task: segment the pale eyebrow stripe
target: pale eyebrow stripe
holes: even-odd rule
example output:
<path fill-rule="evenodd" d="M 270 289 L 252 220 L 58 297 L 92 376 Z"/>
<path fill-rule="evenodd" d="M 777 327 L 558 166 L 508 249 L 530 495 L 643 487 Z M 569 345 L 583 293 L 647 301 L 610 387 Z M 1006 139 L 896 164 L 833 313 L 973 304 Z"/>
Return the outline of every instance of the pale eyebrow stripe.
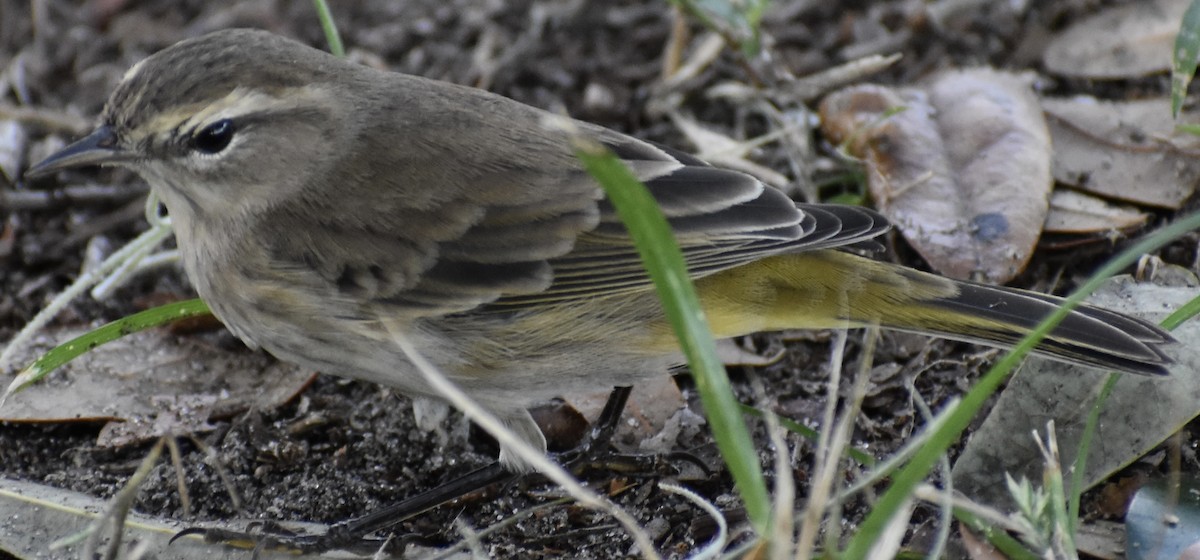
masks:
<path fill-rule="evenodd" d="M 313 109 L 311 102 L 328 99 L 328 95 L 308 86 L 275 89 L 271 94 L 248 92 L 243 88 L 235 89 L 224 97 L 211 103 L 195 103 L 179 107 L 161 113 L 146 123 L 142 128 L 149 131 L 171 130 L 175 135 L 184 130 L 191 131 L 209 123 L 224 118 L 240 121 L 252 120 L 259 116 L 287 114 L 298 111 L 308 111 Z"/>

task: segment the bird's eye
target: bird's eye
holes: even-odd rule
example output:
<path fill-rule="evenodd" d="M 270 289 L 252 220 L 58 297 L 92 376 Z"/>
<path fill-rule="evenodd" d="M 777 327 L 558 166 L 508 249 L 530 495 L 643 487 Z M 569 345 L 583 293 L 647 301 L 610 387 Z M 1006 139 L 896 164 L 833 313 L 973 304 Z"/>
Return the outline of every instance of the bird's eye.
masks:
<path fill-rule="evenodd" d="M 216 154 L 225 149 L 232 141 L 235 131 L 234 123 L 229 119 L 222 119 L 201 129 L 192 139 L 192 147 L 197 151 L 207 154 Z"/>

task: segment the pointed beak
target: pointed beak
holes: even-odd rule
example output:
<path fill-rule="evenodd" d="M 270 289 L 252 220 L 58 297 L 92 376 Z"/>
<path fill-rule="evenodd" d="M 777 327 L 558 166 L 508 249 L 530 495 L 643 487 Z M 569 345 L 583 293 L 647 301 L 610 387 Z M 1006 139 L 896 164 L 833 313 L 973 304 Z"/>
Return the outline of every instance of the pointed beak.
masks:
<path fill-rule="evenodd" d="M 24 177 L 29 178 L 40 177 L 69 168 L 80 166 L 114 164 L 133 160 L 133 155 L 117 147 L 117 136 L 110 126 L 105 125 L 98 128 L 87 136 L 71 144 L 48 157 L 25 172 Z"/>

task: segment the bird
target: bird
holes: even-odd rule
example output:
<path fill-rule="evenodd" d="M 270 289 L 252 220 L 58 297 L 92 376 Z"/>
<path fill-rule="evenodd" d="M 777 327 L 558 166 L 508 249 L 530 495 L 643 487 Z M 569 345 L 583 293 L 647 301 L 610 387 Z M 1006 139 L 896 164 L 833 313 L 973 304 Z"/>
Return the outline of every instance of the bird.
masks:
<path fill-rule="evenodd" d="M 283 360 L 337 375 L 374 382 L 418 398 L 440 399 L 391 338 L 383 321 L 399 326 L 427 360 L 535 449 L 545 452 L 546 442 L 527 408 L 562 393 L 636 384 L 684 361 L 631 237 L 600 185 L 587 173 L 571 147 L 575 136 L 608 148 L 643 182 L 667 218 L 715 337 L 725 338 L 765 331 L 876 326 L 1004 347 L 1014 344 L 1063 303 L 1053 295 L 946 278 L 854 252 L 890 230 L 887 218 L 865 207 L 794 201 L 780 190 L 742 172 L 715 167 L 691 155 L 579 120 L 569 128 L 546 126 L 551 113 L 483 90 L 362 66 L 264 30 L 222 30 L 176 43 L 134 65 L 115 88 L 93 132 L 31 168 L 30 177 L 81 165 L 128 167 L 146 180 L 170 213 L 187 277 L 214 314 L 238 338 Z M 1147 376 L 1168 373 L 1170 335 L 1147 320 L 1084 304 L 1073 310 L 1033 351 L 1050 359 Z M 504 445 L 498 460 L 511 473 L 530 468 Z"/>

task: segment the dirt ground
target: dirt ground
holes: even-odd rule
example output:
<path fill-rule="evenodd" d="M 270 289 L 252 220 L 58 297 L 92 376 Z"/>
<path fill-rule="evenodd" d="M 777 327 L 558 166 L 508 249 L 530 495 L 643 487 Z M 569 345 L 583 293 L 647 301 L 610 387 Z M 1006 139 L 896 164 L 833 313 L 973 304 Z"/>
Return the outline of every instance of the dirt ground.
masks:
<path fill-rule="evenodd" d="M 475 86 L 685 150 L 692 148 L 668 118 L 651 106 L 675 16 L 666 0 L 608 2 L 467 0 L 333 2 L 334 14 L 352 57 L 395 70 Z M 243 503 L 235 510 L 219 477 L 194 442 L 180 439 L 192 512 L 183 512 L 170 461 L 161 461 L 139 493 L 139 512 L 192 521 L 237 518 L 331 522 L 358 515 L 491 461 L 497 448 L 480 435 L 452 435 L 443 447 L 435 434 L 416 429 L 406 399 L 378 386 L 321 376 L 299 397 L 284 406 L 239 414 L 196 436 L 214 449 Z M 76 116 L 64 124 L 86 127 L 128 66 L 179 39 L 238 25 L 264 28 L 323 47 L 323 36 L 310 2 L 262 0 L 235 3 L 191 0 L 0 0 L 0 67 L 9 73 L 0 103 L 50 109 Z M 932 29 L 921 2 L 912 0 L 824 2 L 799 0 L 774 4 L 763 21 L 773 60 L 756 68 L 771 82 L 786 72 L 801 76 L 870 52 L 902 52 L 903 61 L 871 78 L 878 83 L 908 84 L 943 67 L 987 65 L 1003 68 L 1037 68 L 1037 40 L 1113 2 L 1066 0 L 1036 2 L 1017 15 L 1009 2 L 979 2 L 959 12 L 940 30 Z M 129 172 L 92 170 L 65 174 L 77 184 L 122 185 L 102 196 L 70 201 L 61 196 L 0 210 L 0 340 L 7 340 L 79 272 L 92 238 L 103 237 L 112 248 L 144 228 L 140 200 L 146 188 Z M 880 456 L 899 446 L 918 424 L 906 386 L 910 381 L 933 406 L 963 391 L 993 354 L 971 345 L 888 334 L 874 357 L 876 378 L 855 438 Z M 129 478 L 148 446 L 106 450 L 96 445 L 100 423 L 0 424 L 0 475 L 109 497 Z M 498 558 L 612 558 L 630 554 L 632 542 L 612 520 L 578 507 L 562 505 L 514 524 L 485 539 L 485 553 Z M 817 334 L 803 337 L 759 336 L 746 344 L 766 355 L 783 351 L 783 360 L 754 370 L 778 413 L 812 424 L 824 405 L 830 337 Z M 611 495 L 650 529 L 660 551 L 667 557 L 685 557 L 712 536 L 712 526 L 697 509 L 653 486 L 655 479 L 592 471 L 586 479 L 599 488 L 623 488 Z M 398 527 L 414 541 L 434 546 L 457 541 L 456 517 L 479 529 L 558 494 L 550 484 L 531 480 L 458 506 L 443 508 Z M 724 81 L 748 82 L 747 70 L 729 50 L 679 90 L 681 110 L 730 137 L 745 138 L 768 132 L 764 119 L 704 92 Z M 111 320 L 163 300 L 192 294 L 179 270 L 139 278 L 108 301 L 77 300 L 54 324 L 79 325 Z M 688 486 L 736 515 L 736 496 L 704 430 L 683 431 L 674 448 L 693 452 L 715 471 L 687 481 Z M 1038 254 L 1017 285 L 1061 290 L 1071 287 L 1056 279 L 1090 270 L 1109 249 Z M 833 179 L 842 174 L 827 145 L 817 145 L 818 166 L 797 181 L 832 185 L 821 193 L 831 197 L 854 186 Z M 67 126 L 30 126 L 29 163 L 74 136 Z M 751 158 L 796 180 L 791 152 L 768 143 Z M 792 437 L 794 474 L 803 497 L 813 444 Z M 16 193 L 64 187 L 54 180 L 12 184 L 0 176 L 0 190 Z M 932 512 L 918 510 L 909 547 L 921 551 Z M 1043 86 L 1059 93 L 1087 92 L 1103 86 L 1052 80 Z M 883 256 L 920 266 L 912 251 L 898 242 Z M 1155 77 L 1128 86 L 1136 91 L 1166 91 L 1166 77 Z M 217 346 L 237 347 L 231 336 L 218 331 L 197 334 Z M 753 400 L 745 368 L 731 368 L 743 398 Z M 850 335 L 847 371 L 854 371 L 861 335 Z M 859 521 L 865 504 L 848 504 L 846 523 Z M 676 378 L 698 413 L 686 375 Z M 687 24 L 696 37 L 704 30 L 694 19 Z M 771 460 L 762 442 L 764 465 Z"/>

